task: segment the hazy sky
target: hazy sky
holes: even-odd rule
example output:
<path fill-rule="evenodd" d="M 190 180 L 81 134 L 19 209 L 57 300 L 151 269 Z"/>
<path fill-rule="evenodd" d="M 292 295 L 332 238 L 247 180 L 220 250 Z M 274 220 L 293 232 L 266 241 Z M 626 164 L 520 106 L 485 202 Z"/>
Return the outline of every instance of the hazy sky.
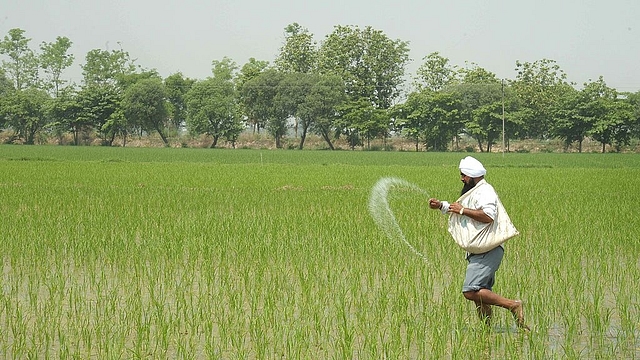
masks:
<path fill-rule="evenodd" d="M 452 65 L 464 66 L 466 62 L 473 62 L 502 78 L 515 79 L 515 61 L 533 62 L 544 58 L 555 60 L 573 82 L 579 86 L 602 75 L 607 85 L 622 91 L 640 91 L 640 0 L 451 0 L 447 1 L 389 0 L 327 0 L 310 2 L 291 0 L 220 0 L 206 1 L 184 0 L 0 0 L 0 33 L 3 38 L 11 28 L 21 28 L 31 40 L 31 48 L 38 51 L 40 42 L 53 42 L 57 36 L 67 36 L 73 43 L 71 51 L 76 57 L 74 65 L 65 74 L 67 78 L 78 83 L 82 80 L 80 67 L 87 52 L 93 49 L 125 49 L 143 68 L 155 68 L 164 77 L 179 71 L 188 77 L 203 79 L 211 74 L 211 62 L 227 56 L 241 66 L 251 57 L 272 62 L 284 42 L 284 27 L 295 22 L 308 29 L 319 43 L 338 25 L 370 26 L 383 32 L 390 38 L 409 42 L 411 63 L 407 69 L 412 76 L 425 56 L 436 51 L 449 59 Z"/>

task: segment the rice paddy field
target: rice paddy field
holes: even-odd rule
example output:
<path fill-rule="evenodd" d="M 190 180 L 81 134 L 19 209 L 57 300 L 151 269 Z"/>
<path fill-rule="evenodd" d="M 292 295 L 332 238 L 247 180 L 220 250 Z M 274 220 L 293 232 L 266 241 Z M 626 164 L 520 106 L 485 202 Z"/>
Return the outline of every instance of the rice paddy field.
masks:
<path fill-rule="evenodd" d="M 460 294 L 466 265 L 463 251 L 449 238 L 446 216 L 427 208 L 428 196 L 454 201 L 462 188 L 457 166 L 464 153 L 286 151 L 28 146 L 0 146 L 0 248 L 1 260 L 0 321 L 0 358 L 155 359 L 452 359 L 504 358 L 513 359 L 640 359 L 640 313 L 638 287 L 640 279 L 640 154 L 474 154 L 488 169 L 487 180 L 494 186 L 521 235 L 508 242 L 494 290 L 507 297 L 523 300 L 530 333 L 519 332 L 509 311 L 495 308 L 491 327 L 482 326 L 471 303 Z M 416 256 L 405 243 L 385 236 L 368 212 L 368 201 L 373 185 L 384 176 L 404 179 L 425 191 L 390 191 L 389 203 L 406 238 L 424 257 Z"/>

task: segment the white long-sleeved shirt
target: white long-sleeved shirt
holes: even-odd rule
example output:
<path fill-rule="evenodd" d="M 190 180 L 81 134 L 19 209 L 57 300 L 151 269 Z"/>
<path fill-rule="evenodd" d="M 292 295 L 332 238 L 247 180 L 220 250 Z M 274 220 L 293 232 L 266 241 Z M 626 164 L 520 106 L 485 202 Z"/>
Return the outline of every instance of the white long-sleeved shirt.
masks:
<path fill-rule="evenodd" d="M 489 184 L 486 185 L 478 189 L 472 195 L 462 200 L 461 205 L 466 208 L 473 209 L 482 209 L 484 213 L 492 219 L 495 219 L 497 212 L 497 207 L 498 197 L 494 188 Z M 446 201 L 441 201 L 442 205 L 440 209 L 443 214 L 447 214 L 449 209 L 450 204 Z"/>

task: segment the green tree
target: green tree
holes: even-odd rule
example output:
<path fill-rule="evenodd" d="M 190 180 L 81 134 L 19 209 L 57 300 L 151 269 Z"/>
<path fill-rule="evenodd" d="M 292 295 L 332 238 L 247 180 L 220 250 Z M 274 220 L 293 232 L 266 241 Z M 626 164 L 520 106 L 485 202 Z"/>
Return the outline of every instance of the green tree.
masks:
<path fill-rule="evenodd" d="M 623 94 L 626 102 L 630 105 L 633 112 L 632 131 L 632 136 L 636 138 L 640 138 L 640 91 L 634 93 L 627 93 Z"/>
<path fill-rule="evenodd" d="M 500 82 L 495 73 L 489 71 L 481 67 L 477 64 L 472 62 L 473 63 L 466 63 L 466 67 L 457 69 L 456 73 L 456 77 L 450 82 L 445 85 L 450 85 L 454 84 L 458 82 L 465 84 L 495 84 Z"/>
<path fill-rule="evenodd" d="M 554 60 L 542 59 L 532 63 L 516 61 L 516 70 L 517 74 L 516 78 L 510 85 L 518 99 L 521 105 L 520 114 L 516 115 L 523 124 L 524 128 L 521 136 L 529 138 L 549 138 L 551 134 L 551 122 L 554 104 L 558 101 L 569 84 L 566 80 L 567 76 L 564 72 Z"/>
<path fill-rule="evenodd" d="M 401 87 L 404 82 L 405 68 L 409 60 L 408 54 L 409 52 L 408 43 L 400 40 L 392 40 L 381 31 L 368 27 L 361 29 L 356 26 L 336 26 L 331 34 L 326 37 L 319 50 L 318 64 L 320 72 L 326 74 L 335 73 L 343 79 L 345 86 L 345 90 L 352 105 L 360 103 L 361 99 L 366 99 L 376 108 L 388 110 L 401 93 Z"/>
<path fill-rule="evenodd" d="M 302 124 L 299 117 L 298 108 L 304 101 L 306 97 L 310 92 L 314 82 L 318 79 L 310 74 L 295 72 L 283 73 L 283 78 L 278 85 L 276 97 L 274 99 L 275 105 L 279 107 L 286 118 L 293 119 L 294 123 L 293 128 L 297 139 L 299 125 L 302 125 L 301 144 L 303 144 L 308 126 L 302 119 Z"/>
<path fill-rule="evenodd" d="M 331 150 L 335 150 L 332 140 L 336 130 L 336 122 L 338 118 L 338 108 L 345 100 L 344 85 L 341 78 L 335 75 L 312 75 L 312 84 L 310 90 L 305 95 L 304 100 L 299 105 L 297 109 L 297 116 L 301 119 L 302 131 L 301 139 L 299 145 L 299 149 L 303 149 L 306 133 L 310 130 L 323 138 Z"/>
<path fill-rule="evenodd" d="M 12 84 L 10 80 L 6 77 L 4 69 L 0 68 L 0 107 L 1 107 L 3 102 L 2 99 L 10 93 L 15 91 Z M 2 112 L 2 109 L 0 108 L 0 132 L 2 132 L 6 125 L 6 119 Z"/>
<path fill-rule="evenodd" d="M 502 132 L 502 113 L 504 94 L 503 85 L 496 75 L 482 68 L 475 64 L 470 64 L 472 66 L 458 70 L 459 83 L 449 88 L 455 95 L 459 99 L 462 106 L 462 118 L 464 121 L 464 131 L 478 142 L 478 146 L 480 150 L 490 152 L 492 145 L 494 145 Z"/>
<path fill-rule="evenodd" d="M 335 133 L 336 138 L 345 137 L 350 149 L 354 150 L 358 146 L 364 146 L 360 132 L 360 128 L 359 124 L 361 115 L 367 108 L 372 107 L 364 98 L 357 101 L 349 99 L 338 106 L 338 117 L 335 122 Z"/>
<path fill-rule="evenodd" d="M 123 107 L 117 107 L 107 118 L 106 120 L 99 129 L 99 133 L 103 141 L 103 145 L 112 146 L 116 136 L 122 136 L 123 140 L 123 147 L 126 146 L 127 138 L 129 131 L 129 127 L 127 119 L 122 108 Z"/>
<path fill-rule="evenodd" d="M 169 147 L 169 143 L 166 133 L 166 123 L 168 119 L 168 112 L 166 100 L 167 94 L 161 78 L 150 78 L 139 81 L 127 88 L 124 94 L 122 105 L 123 111 L 129 123 L 137 124 L 143 130 L 149 133 L 157 131 L 165 145 Z"/>
<path fill-rule="evenodd" d="M 466 132 L 476 140 L 481 151 L 491 152 L 492 145 L 496 143 L 502 131 L 502 104 L 497 102 L 493 102 L 488 104 L 480 106 L 472 111 L 472 120 L 465 125 Z M 486 148 L 483 148 L 483 143 L 485 144 Z"/>
<path fill-rule="evenodd" d="M 269 63 L 266 61 L 261 61 L 254 58 L 250 58 L 249 61 L 242 66 L 239 73 L 236 78 L 236 86 L 239 92 L 241 110 L 246 117 L 247 123 L 251 126 L 254 133 L 258 132 L 259 134 L 261 128 L 264 128 L 266 119 L 260 119 L 259 115 L 253 112 L 253 108 L 247 104 L 253 103 L 254 99 L 244 98 L 248 94 L 253 94 L 253 91 L 247 91 L 244 89 L 244 85 L 251 80 L 259 76 L 264 70 L 268 68 Z"/>
<path fill-rule="evenodd" d="M 319 50 L 318 63 L 320 74 L 336 74 L 343 79 L 347 99 L 340 109 L 341 119 L 337 121 L 337 134 L 346 136 L 352 148 L 362 143 L 360 136 L 363 135 L 369 141 L 374 132 L 385 138 L 390 129 L 382 130 L 378 129 L 378 124 L 383 122 L 389 124 L 390 120 L 386 111 L 377 111 L 389 109 L 401 93 L 401 88 L 404 81 L 405 67 L 409 60 L 408 53 L 408 43 L 400 40 L 391 40 L 381 31 L 368 27 L 361 29 L 356 26 L 336 26 L 333 32 L 326 37 Z M 357 124 L 349 124 L 349 121 L 356 121 L 360 115 L 367 116 L 367 120 Z M 367 124 L 365 133 L 360 134 L 363 124 Z"/>
<path fill-rule="evenodd" d="M 74 129 L 80 127 L 90 126 L 96 130 L 99 137 L 104 145 L 112 146 L 116 136 L 122 135 L 124 144 L 126 145 L 126 137 L 128 130 L 127 123 L 122 114 L 121 104 L 122 98 L 122 94 L 119 88 L 113 84 L 104 83 L 104 84 L 86 85 L 77 93 L 76 100 L 80 107 L 78 118 L 74 120 L 79 124 L 69 124 L 69 129 Z"/>
<path fill-rule="evenodd" d="M 397 118 L 396 125 L 403 134 L 414 141 L 415 150 L 419 152 L 419 144 L 423 143 L 427 149 L 438 151 L 446 150 L 449 142 L 462 128 L 461 114 L 462 110 L 462 105 L 458 97 L 453 92 L 433 91 L 425 88 L 420 91 L 412 92 L 405 103 L 394 110 Z"/>
<path fill-rule="evenodd" d="M 606 145 L 613 146 L 618 153 L 623 145 L 628 145 L 630 141 L 632 126 L 634 119 L 633 107 L 629 103 L 617 98 L 618 94 L 616 90 L 607 86 L 601 75 L 598 80 L 586 83 L 582 91 L 585 99 L 585 110 L 586 116 L 591 118 L 593 125 L 589 132 L 590 136 L 602 144 L 602 152 L 606 152 Z"/>
<path fill-rule="evenodd" d="M 179 129 L 186 124 L 186 102 L 185 97 L 196 81 L 194 79 L 186 78 L 179 72 L 167 77 L 164 81 L 168 97 L 167 99 L 170 105 L 169 112 L 170 122 L 175 129 Z"/>
<path fill-rule="evenodd" d="M 455 84 L 457 81 L 457 75 L 455 66 L 450 65 L 449 59 L 442 56 L 438 52 L 434 52 L 423 58 L 424 63 L 418 68 L 414 82 L 414 84 L 418 90 L 427 89 L 425 90 L 438 91 L 442 90 L 447 86 Z"/>
<path fill-rule="evenodd" d="M 81 65 L 83 72 L 83 80 L 85 85 L 91 85 L 116 84 L 121 76 L 136 73 L 135 61 L 131 59 L 129 53 L 121 49 L 109 51 L 97 49 L 88 51 L 85 59 L 85 63 Z"/>
<path fill-rule="evenodd" d="M 633 108 L 627 103 L 620 101 L 606 102 L 606 115 L 596 121 L 590 133 L 591 136 L 602 144 L 602 152 L 606 152 L 606 145 L 610 145 L 614 147 L 616 152 L 620 152 L 623 145 L 629 145 L 630 142 L 631 128 L 630 124 L 633 120 Z"/>
<path fill-rule="evenodd" d="M 245 82 L 242 87 L 241 91 L 245 109 L 250 114 L 260 123 L 265 122 L 267 132 L 274 137 L 276 148 L 282 148 L 282 139 L 285 135 L 287 130 L 288 111 L 283 103 L 277 98 L 280 84 L 283 80 L 285 75 L 275 69 L 267 69 L 254 78 Z"/>
<path fill-rule="evenodd" d="M 77 100 L 77 94 L 71 89 L 60 92 L 57 96 L 52 99 L 50 108 L 49 109 L 49 115 L 52 121 L 49 125 L 58 137 L 59 144 L 62 140 L 62 136 L 67 132 L 71 132 L 73 137 L 73 144 L 78 146 L 80 139 L 80 135 L 82 128 L 91 126 L 93 124 L 79 122 L 80 114 L 82 109 Z"/>
<path fill-rule="evenodd" d="M 195 83 L 186 96 L 187 112 L 187 125 L 191 133 L 202 134 L 213 137 L 213 141 L 210 147 L 215 148 L 221 136 L 234 143 L 242 129 L 238 102 L 238 98 L 233 80 L 233 73 L 237 67 L 230 59 L 225 58 L 221 61 L 213 61 L 213 76 L 203 81 Z"/>
<path fill-rule="evenodd" d="M 249 61 L 242 66 L 239 73 L 236 78 L 236 87 L 241 88 L 247 82 L 257 77 L 265 71 L 269 66 L 269 62 L 267 61 L 256 60 L 255 58 L 250 58 Z"/>
<path fill-rule="evenodd" d="M 49 122 L 47 114 L 49 105 L 51 99 L 47 93 L 41 90 L 32 87 L 21 91 L 16 90 L 0 98 L 0 118 L 4 118 L 7 125 L 15 131 L 15 137 L 27 144 L 34 144 L 37 136 Z"/>
<path fill-rule="evenodd" d="M 58 35 L 55 42 L 51 43 L 44 42 L 40 44 L 41 53 L 39 57 L 40 65 L 47 76 L 46 82 L 44 84 L 44 88 L 48 91 L 52 92 L 55 97 L 59 95 L 61 88 L 66 81 L 61 78 L 62 72 L 73 64 L 74 58 L 73 54 L 68 53 L 72 43 L 67 37 L 59 37 Z"/>
<path fill-rule="evenodd" d="M 551 126 L 551 134 L 563 141 L 564 151 L 567 151 L 573 142 L 578 142 L 578 151 L 582 153 L 582 145 L 593 125 L 595 119 L 589 114 L 590 101 L 585 91 L 579 91 L 569 86 L 556 103 L 553 108 L 553 113 L 554 121 Z"/>
<path fill-rule="evenodd" d="M 408 96 L 405 102 L 394 105 L 390 110 L 390 114 L 393 120 L 394 126 L 394 130 L 413 142 L 416 152 L 420 151 L 420 147 L 424 126 L 423 122 L 424 118 L 416 115 L 411 116 L 416 109 L 420 106 L 421 101 L 417 98 L 422 95 L 422 91 L 412 91 Z"/>
<path fill-rule="evenodd" d="M 124 73 L 116 75 L 115 79 L 116 79 L 115 85 L 119 90 L 124 91 L 133 85 L 143 80 L 154 79 L 159 79 L 161 78 L 159 74 L 156 69 L 143 69 L 141 68 L 136 71 L 129 73 Z"/>
<path fill-rule="evenodd" d="M 364 146 L 363 137 L 366 142 L 366 148 L 370 149 L 371 140 L 378 137 L 386 138 L 387 133 L 389 130 L 389 117 L 387 114 L 387 110 L 383 109 L 377 108 L 364 97 L 356 101 L 347 101 L 336 107 L 340 115 L 336 123 L 337 136 L 344 135 L 351 149 L 355 149 L 356 146 Z"/>
<path fill-rule="evenodd" d="M 30 38 L 26 38 L 24 34 L 24 30 L 17 28 L 9 30 L 9 32 L 0 43 L 0 54 L 6 55 L 9 59 L 8 61 L 3 60 L 3 67 L 7 75 L 13 83 L 13 87 L 17 90 L 22 90 L 29 87 L 37 85 L 38 71 L 38 63 L 37 56 L 29 47 Z"/>
<path fill-rule="evenodd" d="M 10 92 L 15 90 L 12 83 L 6 76 L 4 69 L 0 68 L 0 97 Z"/>
<path fill-rule="evenodd" d="M 292 23 L 285 28 L 285 41 L 275 61 L 276 68 L 282 72 L 307 73 L 314 72 L 317 67 L 317 45 L 308 29 L 304 28 L 297 23 Z"/>
<path fill-rule="evenodd" d="M 430 110 L 428 114 L 431 121 L 427 128 L 425 144 L 428 149 L 439 151 L 446 151 L 448 143 L 461 132 L 464 124 L 462 116 L 464 106 L 460 100 L 455 94 L 448 92 L 437 92 L 431 94 L 430 101 L 432 105 L 429 106 Z"/>
<path fill-rule="evenodd" d="M 276 69 L 284 73 L 291 74 L 294 78 L 285 79 L 285 83 L 290 82 L 298 82 L 300 87 L 305 79 L 310 79 L 307 75 L 316 72 L 318 52 L 316 44 L 311 33 L 297 23 L 289 24 L 285 29 L 285 41 L 275 61 Z M 306 137 L 305 124 L 298 124 L 300 120 L 298 116 L 292 114 L 294 122 L 294 132 L 297 139 L 299 126 L 302 125 L 301 145 Z M 287 91 L 292 98 L 290 104 L 294 103 L 298 104 L 304 96 L 302 93 L 287 89 Z M 305 88 L 309 91 L 309 85 Z"/>
<path fill-rule="evenodd" d="M 235 78 L 235 74 L 238 69 L 237 64 L 231 59 L 225 56 L 222 60 L 212 60 L 212 73 L 214 78 L 227 82 L 231 82 Z"/>

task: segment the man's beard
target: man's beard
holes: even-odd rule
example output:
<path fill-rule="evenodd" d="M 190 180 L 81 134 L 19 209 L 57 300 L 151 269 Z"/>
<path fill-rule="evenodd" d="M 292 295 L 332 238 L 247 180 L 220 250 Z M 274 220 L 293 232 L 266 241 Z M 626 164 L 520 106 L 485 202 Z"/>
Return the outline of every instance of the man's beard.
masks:
<path fill-rule="evenodd" d="M 470 177 L 469 181 L 464 183 L 461 193 L 461 197 L 463 195 L 474 187 L 475 187 L 476 183 L 475 179 L 471 178 Z"/>

